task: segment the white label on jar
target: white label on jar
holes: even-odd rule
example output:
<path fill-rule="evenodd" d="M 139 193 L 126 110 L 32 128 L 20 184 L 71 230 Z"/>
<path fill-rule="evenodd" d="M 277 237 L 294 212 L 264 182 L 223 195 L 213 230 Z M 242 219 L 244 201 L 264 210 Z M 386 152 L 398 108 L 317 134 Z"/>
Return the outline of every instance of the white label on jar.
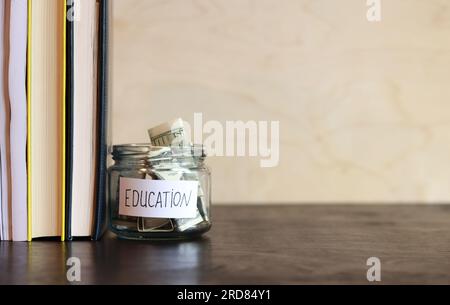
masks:
<path fill-rule="evenodd" d="M 119 182 L 120 186 L 119 195 L 119 214 L 125 216 L 152 218 L 195 218 L 197 214 L 197 201 L 198 181 L 179 181 L 153 180 L 126 178 L 121 177 Z"/>

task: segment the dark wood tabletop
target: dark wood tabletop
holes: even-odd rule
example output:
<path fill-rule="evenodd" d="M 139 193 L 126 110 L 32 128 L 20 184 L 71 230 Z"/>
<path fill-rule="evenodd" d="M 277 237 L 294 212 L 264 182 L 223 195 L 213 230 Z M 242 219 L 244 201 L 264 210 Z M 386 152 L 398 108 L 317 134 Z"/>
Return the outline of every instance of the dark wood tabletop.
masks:
<path fill-rule="evenodd" d="M 401 205 L 397 206 L 355 205 L 303 205 L 299 206 L 247 206 L 213 207 L 213 229 L 201 239 L 180 242 L 168 241 L 149 242 L 119 240 L 110 233 L 100 242 L 79 241 L 62 243 L 56 242 L 10 243 L 0 242 L 0 284 L 67 284 L 66 271 L 66 262 L 69 257 L 78 257 L 81 263 L 81 284 L 370 284 L 367 279 L 367 258 L 378 257 L 381 262 L 381 284 L 450 284 L 450 206 Z"/>

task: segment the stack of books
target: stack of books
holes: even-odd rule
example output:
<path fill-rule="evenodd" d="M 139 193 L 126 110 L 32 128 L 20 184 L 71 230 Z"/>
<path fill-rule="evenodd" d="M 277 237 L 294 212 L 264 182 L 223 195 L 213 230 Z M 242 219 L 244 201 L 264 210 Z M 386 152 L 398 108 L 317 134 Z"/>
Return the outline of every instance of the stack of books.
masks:
<path fill-rule="evenodd" d="M 104 226 L 105 203 L 107 107 L 108 11 L 108 0 L 0 0 L 0 207 L 0 240 L 29 241 L 38 238 L 56 238 L 64 241 L 79 237 L 97 240 L 101 237 Z"/>

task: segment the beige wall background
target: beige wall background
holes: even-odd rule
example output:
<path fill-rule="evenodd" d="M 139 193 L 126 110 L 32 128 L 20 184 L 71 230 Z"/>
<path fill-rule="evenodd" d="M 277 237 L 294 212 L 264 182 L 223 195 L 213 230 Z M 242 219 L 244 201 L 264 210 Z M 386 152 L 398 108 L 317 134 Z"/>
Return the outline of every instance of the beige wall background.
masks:
<path fill-rule="evenodd" d="M 413 202 L 436 203 L 450 201 L 450 2 L 446 0 L 382 0 L 382 22 L 371 23 L 366 20 L 367 5 L 364 0 L 114 0 L 114 31 L 113 138 L 115 143 L 148 142 L 146 131 L 148 127 L 178 117 L 192 122 L 194 112 L 203 112 L 205 120 L 277 120 L 281 123 L 280 162 L 278 168 L 260 169 L 258 158 L 210 158 L 209 163 L 213 172 L 213 198 L 215 203 L 326 203 L 330 202 L 381 203 Z"/>

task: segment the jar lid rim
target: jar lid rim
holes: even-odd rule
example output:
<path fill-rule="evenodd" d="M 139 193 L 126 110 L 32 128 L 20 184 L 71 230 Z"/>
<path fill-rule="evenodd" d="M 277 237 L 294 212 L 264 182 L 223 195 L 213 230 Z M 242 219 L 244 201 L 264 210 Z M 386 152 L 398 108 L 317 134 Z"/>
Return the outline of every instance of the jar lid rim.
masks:
<path fill-rule="evenodd" d="M 116 154 L 122 155 L 135 154 L 145 154 L 149 153 L 151 149 L 151 145 L 149 144 L 139 144 L 135 143 L 133 144 L 125 144 L 113 145 L 112 147 L 112 151 L 113 155 Z"/>
<path fill-rule="evenodd" d="M 132 143 L 130 144 L 125 144 L 113 145 L 113 149 L 112 154 L 116 156 L 138 155 L 147 156 L 150 160 L 155 159 L 160 159 L 164 154 L 164 157 L 189 157 L 193 156 L 198 157 L 206 157 L 204 146 L 200 144 L 181 145 L 165 146 L 154 146 L 149 143 Z"/>

